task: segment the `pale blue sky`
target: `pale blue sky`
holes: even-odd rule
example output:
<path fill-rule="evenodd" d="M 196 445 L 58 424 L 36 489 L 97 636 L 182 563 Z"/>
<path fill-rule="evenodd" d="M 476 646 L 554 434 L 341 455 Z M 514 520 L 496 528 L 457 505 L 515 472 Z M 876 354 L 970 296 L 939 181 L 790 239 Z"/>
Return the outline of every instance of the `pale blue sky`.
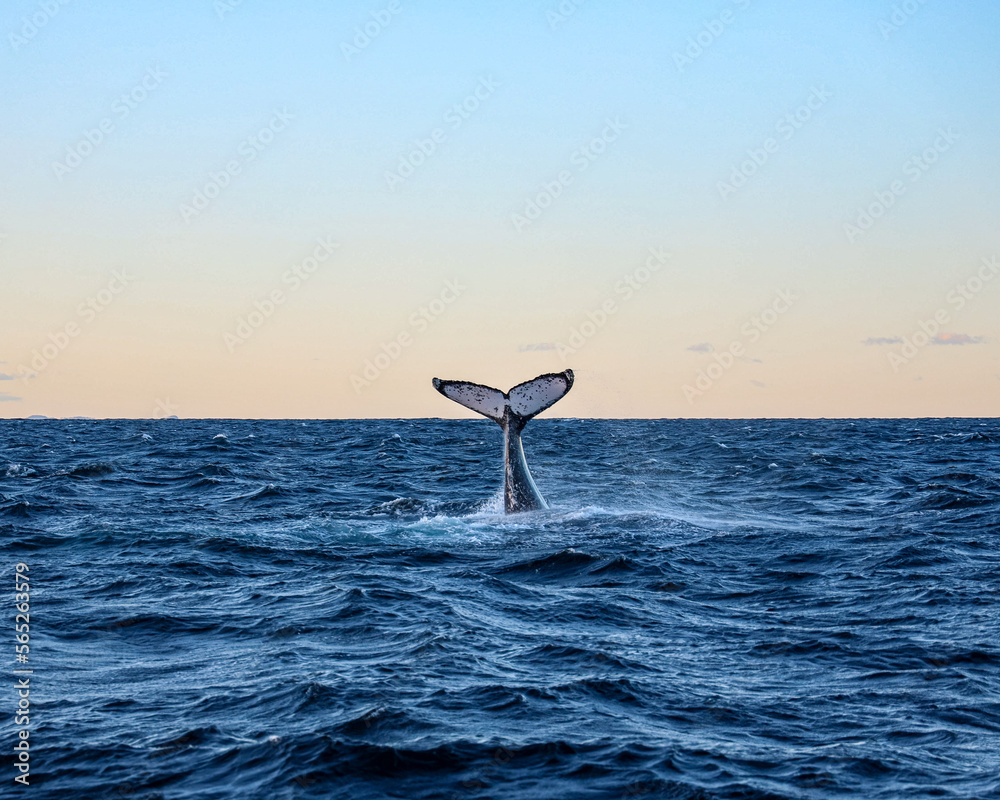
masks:
<path fill-rule="evenodd" d="M 561 4 L 575 11 L 553 27 L 548 16 L 560 2 L 407 3 L 242 2 L 220 17 L 223 2 L 188 0 L 163 6 L 75 0 L 59 8 L 30 40 L 13 40 L 45 3 L 15 1 L 0 14 L 0 174 L 1 360 L 10 374 L 77 314 L 77 305 L 106 283 L 113 267 L 130 266 L 137 279 L 73 345 L 30 379 L 4 383 L 3 415 L 75 413 L 148 416 L 154 401 L 171 392 L 184 415 L 336 416 L 453 414 L 422 389 L 432 375 L 513 382 L 565 365 L 550 352 L 523 355 L 522 344 L 560 342 L 650 247 L 670 247 L 675 263 L 578 356 L 595 394 L 567 401 L 563 414 L 659 415 L 996 413 L 1000 280 L 988 285 L 948 327 L 978 343 L 926 349 L 903 378 L 865 338 L 904 336 L 1000 246 L 999 81 L 1000 6 L 993 3 L 728 2 Z M 723 350 L 746 318 L 787 286 L 800 292 L 802 303 L 770 335 L 771 358 L 732 370 L 696 405 L 681 390 L 707 362 L 688 347 L 708 342 Z M 223 337 L 326 234 L 343 244 L 338 256 L 234 354 Z M 400 330 L 413 310 L 458 275 L 470 290 L 363 394 L 352 390 L 350 378 Z M 279 110 L 293 117 L 204 211 L 187 223 L 179 211 Z M 843 226 L 896 179 L 907 188 L 882 219 L 853 243 Z M 573 181 L 529 229 L 517 231 L 511 217 L 564 169 Z M 384 175 L 437 128 L 445 139 L 404 184 L 390 190 Z M 778 147 L 738 191 L 723 200 L 718 184 L 771 136 Z M 115 126 L 80 166 L 58 179 L 52 167 L 107 117 Z M 829 96 L 787 140 L 775 127 L 818 89 Z M 606 129 L 609 118 L 624 127 L 585 171 L 573 153 Z M 939 140 L 940 129 L 958 135 L 915 182 L 906 163 Z M 342 49 L 375 14 L 391 21 L 349 60 Z M 115 99 L 135 89 L 151 69 L 163 75 L 124 118 Z M 631 393 L 608 390 L 645 357 L 658 365 Z M 493 87 L 457 127 L 446 114 L 484 82 Z M 681 70 L 674 59 L 707 27 L 723 31 Z M 895 6 L 916 9 L 896 31 L 879 30 Z"/>

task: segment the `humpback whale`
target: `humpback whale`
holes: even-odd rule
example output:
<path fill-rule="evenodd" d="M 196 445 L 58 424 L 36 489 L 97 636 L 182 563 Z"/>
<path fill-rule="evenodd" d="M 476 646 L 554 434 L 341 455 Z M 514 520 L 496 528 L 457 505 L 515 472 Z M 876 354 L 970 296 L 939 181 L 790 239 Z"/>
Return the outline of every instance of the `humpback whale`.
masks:
<path fill-rule="evenodd" d="M 528 469 L 521 442 L 521 433 L 528 421 L 554 404 L 573 387 L 574 375 L 571 369 L 558 373 L 548 373 L 518 385 L 506 392 L 490 387 L 465 381 L 433 379 L 433 387 L 446 397 L 496 422 L 504 430 L 505 446 L 505 471 L 504 492 L 505 512 L 510 513 L 549 508 L 537 488 Z"/>

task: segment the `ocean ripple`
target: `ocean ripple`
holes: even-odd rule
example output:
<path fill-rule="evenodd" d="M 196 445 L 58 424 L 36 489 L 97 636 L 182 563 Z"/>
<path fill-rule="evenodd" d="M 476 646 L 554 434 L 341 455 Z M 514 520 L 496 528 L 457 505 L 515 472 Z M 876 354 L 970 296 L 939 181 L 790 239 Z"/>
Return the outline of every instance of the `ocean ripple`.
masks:
<path fill-rule="evenodd" d="M 633 420 L 540 420 L 525 429 L 524 450 L 550 510 L 505 517 L 500 489 L 502 433 L 488 421 L 0 421 L 0 535 L 13 558 L 30 565 L 32 701 L 32 796 L 39 798 L 562 798 L 959 798 L 1000 796 L 1000 424 L 997 420 Z"/>

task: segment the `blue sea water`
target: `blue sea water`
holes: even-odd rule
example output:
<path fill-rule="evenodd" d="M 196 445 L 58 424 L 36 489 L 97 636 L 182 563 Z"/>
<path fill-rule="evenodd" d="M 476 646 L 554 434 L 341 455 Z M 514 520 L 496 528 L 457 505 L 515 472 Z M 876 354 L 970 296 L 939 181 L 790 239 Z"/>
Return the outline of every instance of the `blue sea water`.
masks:
<path fill-rule="evenodd" d="M 1000 798 L 1000 420 L 869 420 L 634 421 L 541 419 L 523 434 L 528 461 L 551 510 L 504 517 L 500 489 L 502 431 L 487 420 L 267 421 L 0 421 L 0 527 L 8 582 L 6 663 L 13 669 L 13 564 L 28 564 L 31 584 L 31 787 L 13 784 L 14 679 L 3 692 L 3 796 L 40 798 L 464 798 Z"/>

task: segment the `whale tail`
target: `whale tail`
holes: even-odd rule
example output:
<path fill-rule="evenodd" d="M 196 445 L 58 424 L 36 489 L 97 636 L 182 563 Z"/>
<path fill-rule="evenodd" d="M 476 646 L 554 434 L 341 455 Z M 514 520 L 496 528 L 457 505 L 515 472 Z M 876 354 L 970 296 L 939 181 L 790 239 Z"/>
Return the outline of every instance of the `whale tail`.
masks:
<path fill-rule="evenodd" d="M 549 373 L 517 385 L 506 393 L 494 388 L 465 381 L 433 379 L 433 385 L 444 396 L 495 421 L 503 428 L 508 422 L 521 421 L 521 426 L 535 416 L 553 405 L 570 391 L 573 385 L 574 375 L 571 369 L 558 373 Z"/>
<path fill-rule="evenodd" d="M 560 373 L 548 373 L 518 385 L 506 392 L 490 387 L 465 381 L 433 379 L 433 386 L 444 396 L 494 421 L 505 431 L 505 511 L 509 513 L 548 507 L 534 483 L 525 460 L 519 435 L 528 421 L 560 400 L 573 387 L 574 375 L 572 370 L 568 369 Z"/>

